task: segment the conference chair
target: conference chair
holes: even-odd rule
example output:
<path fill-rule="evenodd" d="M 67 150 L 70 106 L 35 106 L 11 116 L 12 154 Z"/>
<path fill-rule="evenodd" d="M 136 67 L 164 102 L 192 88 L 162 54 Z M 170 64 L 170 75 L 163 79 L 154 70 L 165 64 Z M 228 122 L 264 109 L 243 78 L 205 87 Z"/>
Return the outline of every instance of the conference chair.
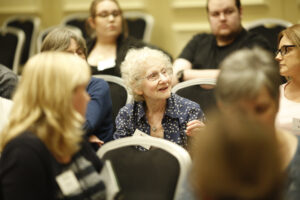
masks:
<path fill-rule="evenodd" d="M 89 16 L 89 14 L 87 13 L 76 13 L 69 15 L 63 18 L 61 25 L 66 26 L 70 26 L 75 27 L 80 29 L 82 33 L 82 35 L 87 41 L 89 38 L 89 36 L 87 26 L 87 20 Z"/>
<path fill-rule="evenodd" d="M 21 58 L 21 62 L 20 60 L 21 65 L 24 65 L 27 60 L 36 53 L 36 42 L 40 24 L 40 18 L 36 16 L 35 16 L 16 15 L 6 19 L 3 24 L 4 27 L 11 27 L 18 28 L 24 31 L 25 35 L 25 42 L 22 53 Z"/>
<path fill-rule="evenodd" d="M 102 161 L 110 161 L 118 185 L 119 191 L 115 195 L 116 199 L 133 200 L 170 200 L 177 199 L 181 194 L 185 192 L 183 185 L 191 164 L 191 159 L 187 151 L 180 146 L 167 140 L 159 138 L 140 136 L 131 136 L 111 141 L 105 144 L 98 150 L 97 154 Z M 142 151 L 136 146 L 145 146 L 149 147 L 149 150 Z"/>
<path fill-rule="evenodd" d="M 277 49 L 277 39 L 279 32 L 288 27 L 292 25 L 292 23 L 291 22 L 280 19 L 274 18 L 262 18 L 264 19 L 260 19 L 253 21 L 246 26 L 246 29 L 251 32 L 254 32 L 260 34 L 267 39 L 268 43 L 269 42 L 273 52 L 275 53 Z"/>
<path fill-rule="evenodd" d="M 132 97 L 128 92 L 124 83 L 123 79 L 119 77 L 111 75 L 93 75 L 93 77 L 100 78 L 104 79 L 109 84 L 111 97 L 112 101 L 112 109 L 113 115 L 114 129 L 115 127 L 115 120 L 117 116 L 120 109 L 128 103 L 129 103 L 132 101 Z"/>
<path fill-rule="evenodd" d="M 177 84 L 172 88 L 172 92 L 178 95 L 193 101 L 199 104 L 201 108 L 204 112 L 206 115 L 211 109 L 215 109 L 217 108 L 216 103 L 216 101 L 214 93 L 214 88 L 216 84 L 216 80 L 215 79 L 211 79 L 197 78 L 199 79 L 194 79 L 182 82 Z"/>
<path fill-rule="evenodd" d="M 124 13 L 124 17 L 126 20 L 128 26 L 129 34 L 129 35 L 142 40 L 145 42 L 150 42 L 154 24 L 154 19 L 152 15 L 146 13 L 133 11 L 127 11 L 125 12 Z"/>
<path fill-rule="evenodd" d="M 0 27 L 0 63 L 12 70 L 14 73 L 18 74 L 22 52 L 25 41 L 25 32 L 20 29 L 15 28 L 11 27 L 6 27 L 2 26 L 4 27 Z"/>

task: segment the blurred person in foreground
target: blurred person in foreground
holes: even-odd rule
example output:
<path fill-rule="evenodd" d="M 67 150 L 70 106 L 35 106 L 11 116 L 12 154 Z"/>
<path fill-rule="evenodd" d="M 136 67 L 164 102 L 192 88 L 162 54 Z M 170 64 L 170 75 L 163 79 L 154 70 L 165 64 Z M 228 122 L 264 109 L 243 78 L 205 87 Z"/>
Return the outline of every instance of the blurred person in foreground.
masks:
<path fill-rule="evenodd" d="M 228 116 L 237 111 L 254 119 L 270 130 L 277 143 L 279 155 L 282 161 L 281 171 L 287 173 L 288 179 L 284 186 L 284 198 L 289 200 L 300 199 L 300 175 L 298 172 L 300 169 L 300 147 L 299 136 L 295 136 L 289 132 L 279 130 L 275 128 L 275 119 L 278 111 L 280 94 L 279 87 L 281 82 L 278 65 L 271 54 L 259 48 L 255 48 L 253 49 L 245 49 L 234 53 L 225 59 L 220 65 L 220 73 L 217 80 L 216 91 L 216 96 L 219 108 L 223 112 L 228 113 Z"/>
<path fill-rule="evenodd" d="M 282 199 L 282 183 L 285 177 L 281 167 L 282 167 L 277 145 L 273 132 L 258 121 L 241 113 L 232 112 L 230 113 L 221 113 L 215 114 L 211 121 L 208 121 L 206 128 L 201 131 L 195 136 L 194 145 L 192 150 L 193 160 L 193 164 L 191 180 L 197 199 L 206 200 L 278 200 Z"/>
<path fill-rule="evenodd" d="M 86 87 L 90 79 L 90 70 L 85 60 L 70 54 L 59 52 L 44 52 L 36 55 L 29 59 L 25 65 L 20 83 L 13 98 L 14 103 L 8 123 L 0 136 L 0 150 L 1 154 L 0 165 L 0 199 L 7 200 L 23 199 L 28 200 L 92 199 L 96 200 L 105 199 L 105 187 L 99 176 L 99 172 L 102 168 L 102 163 L 90 146 L 83 138 L 83 132 L 81 128 L 83 124 L 87 105 L 90 98 L 86 91 Z"/>

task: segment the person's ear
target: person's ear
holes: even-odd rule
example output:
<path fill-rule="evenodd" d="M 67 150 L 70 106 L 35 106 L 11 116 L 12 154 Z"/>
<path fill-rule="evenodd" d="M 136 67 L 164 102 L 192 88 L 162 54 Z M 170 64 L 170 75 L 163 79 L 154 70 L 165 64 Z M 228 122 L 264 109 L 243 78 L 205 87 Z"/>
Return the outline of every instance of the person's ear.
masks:
<path fill-rule="evenodd" d="M 88 20 L 88 22 L 91 28 L 95 29 L 96 25 L 93 17 L 89 17 Z"/>
<path fill-rule="evenodd" d="M 143 95 L 143 89 L 142 91 L 141 87 L 138 87 L 134 89 L 134 92 L 139 95 Z"/>

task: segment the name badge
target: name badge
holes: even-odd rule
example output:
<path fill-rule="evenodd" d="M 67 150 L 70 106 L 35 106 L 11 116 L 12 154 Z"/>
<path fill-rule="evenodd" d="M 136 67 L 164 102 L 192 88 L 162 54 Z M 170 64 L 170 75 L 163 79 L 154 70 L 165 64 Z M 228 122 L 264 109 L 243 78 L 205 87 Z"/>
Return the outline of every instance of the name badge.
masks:
<path fill-rule="evenodd" d="M 151 136 L 137 129 L 136 129 L 133 135 L 133 137 L 151 137 Z M 148 150 L 149 150 L 151 146 L 149 145 L 139 145 L 141 146 Z"/>
<path fill-rule="evenodd" d="M 293 118 L 293 132 L 298 133 L 300 133 L 300 119 L 296 118 Z"/>
<path fill-rule="evenodd" d="M 75 175 L 72 170 L 67 170 L 67 171 L 57 176 L 56 177 L 56 181 L 58 184 L 62 192 L 65 196 L 68 196 L 73 193 L 79 190 L 80 190 L 80 185 Z"/>
<path fill-rule="evenodd" d="M 98 71 L 103 71 L 103 70 L 115 67 L 115 59 L 111 58 L 112 59 L 108 59 L 101 61 L 99 61 L 97 67 Z"/>

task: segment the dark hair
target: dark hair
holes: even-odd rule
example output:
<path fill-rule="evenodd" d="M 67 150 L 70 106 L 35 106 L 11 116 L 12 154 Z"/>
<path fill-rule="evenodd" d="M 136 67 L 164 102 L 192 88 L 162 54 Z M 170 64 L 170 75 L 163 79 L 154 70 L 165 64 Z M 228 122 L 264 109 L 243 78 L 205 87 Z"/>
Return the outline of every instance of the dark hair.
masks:
<path fill-rule="evenodd" d="M 126 20 L 123 15 L 123 12 L 120 6 L 120 5 L 117 0 L 108 0 L 114 2 L 117 6 L 121 12 L 122 24 L 122 30 L 121 35 L 126 38 L 128 37 L 128 29 Z M 106 0 L 93 0 L 91 4 L 89 9 L 90 15 L 90 17 L 95 18 L 96 16 L 96 9 L 97 5 Z M 93 32 L 92 28 L 88 25 L 87 24 L 88 31 L 90 36 L 93 35 Z"/>
<path fill-rule="evenodd" d="M 235 0 L 235 4 L 238 9 L 239 12 L 241 8 L 241 4 L 240 0 Z M 207 12 L 209 11 L 208 6 L 208 4 L 209 0 L 207 0 L 206 8 Z"/>

